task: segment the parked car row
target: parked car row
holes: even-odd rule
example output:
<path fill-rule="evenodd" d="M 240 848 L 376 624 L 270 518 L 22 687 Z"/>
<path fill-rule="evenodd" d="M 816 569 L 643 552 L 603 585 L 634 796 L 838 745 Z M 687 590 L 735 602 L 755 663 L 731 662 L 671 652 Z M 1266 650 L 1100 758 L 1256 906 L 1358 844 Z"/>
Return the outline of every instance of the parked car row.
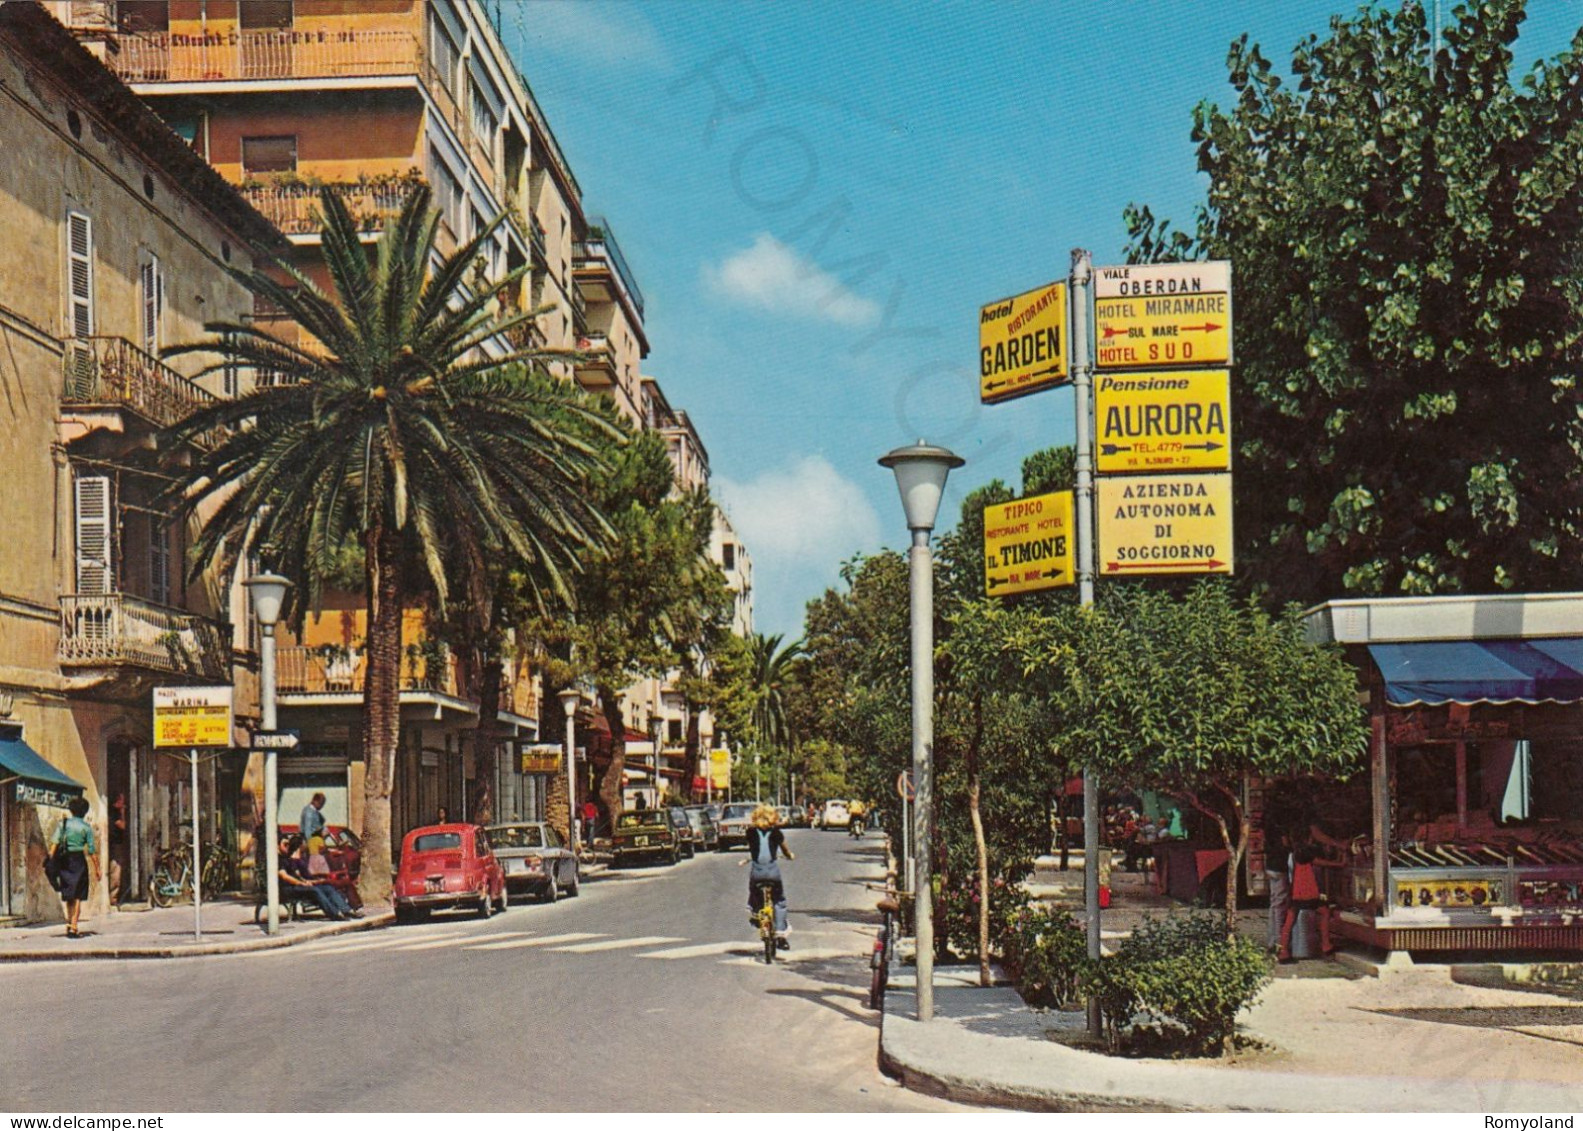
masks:
<path fill-rule="evenodd" d="M 507 909 L 512 891 L 531 893 L 546 902 L 554 902 L 562 893 L 575 897 L 581 889 L 577 858 L 553 827 L 543 822 L 515 822 L 487 827 L 463 823 L 431 825 L 410 830 L 403 839 L 393 894 L 397 921 L 421 920 L 436 910 L 475 909 L 482 918 Z"/>

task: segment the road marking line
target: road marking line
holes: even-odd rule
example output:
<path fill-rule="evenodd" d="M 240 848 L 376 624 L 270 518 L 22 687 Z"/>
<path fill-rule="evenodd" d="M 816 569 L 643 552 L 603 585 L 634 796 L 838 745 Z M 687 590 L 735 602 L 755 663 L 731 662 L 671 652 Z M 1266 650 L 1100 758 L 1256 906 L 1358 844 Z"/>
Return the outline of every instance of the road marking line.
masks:
<path fill-rule="evenodd" d="M 413 936 L 404 932 L 398 937 L 391 937 L 316 947 L 313 948 L 313 953 L 329 955 L 395 947 L 436 938 L 443 937 L 453 942 L 461 935 L 451 934 L 443 936 Z"/>
<path fill-rule="evenodd" d="M 607 938 L 608 936 L 600 933 L 582 932 L 572 932 L 563 934 L 519 940 L 509 944 L 502 944 L 498 949 L 505 949 L 509 946 L 533 947 L 544 946 L 553 946 L 557 944 L 573 942 L 580 940 Z"/>
<path fill-rule="evenodd" d="M 417 951 L 460 946 L 466 940 L 456 937 L 451 937 L 432 941 L 415 943 L 410 945 L 403 945 L 396 948 L 401 951 Z"/>
<path fill-rule="evenodd" d="M 732 941 L 712 943 L 654 951 L 635 956 L 640 958 L 670 960 L 683 959 L 728 953 L 750 945 L 745 943 Z"/>
<path fill-rule="evenodd" d="M 504 940 L 516 940 L 530 936 L 533 932 L 523 931 L 498 932 L 483 936 L 479 936 L 475 939 L 457 940 L 459 946 L 463 949 L 488 949 L 501 945 Z M 508 946 L 514 944 L 504 943 Z"/>
<path fill-rule="evenodd" d="M 630 939 L 610 939 L 606 941 L 585 943 L 577 945 L 561 946 L 553 949 L 561 952 L 580 953 L 587 953 L 686 941 L 681 937 L 650 936 Z"/>

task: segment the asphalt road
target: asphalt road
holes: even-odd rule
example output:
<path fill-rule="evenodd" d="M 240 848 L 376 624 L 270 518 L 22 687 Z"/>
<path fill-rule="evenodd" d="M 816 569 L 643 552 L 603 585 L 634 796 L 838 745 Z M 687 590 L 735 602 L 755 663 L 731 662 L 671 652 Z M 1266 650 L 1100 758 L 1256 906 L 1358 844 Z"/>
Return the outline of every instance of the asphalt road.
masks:
<path fill-rule="evenodd" d="M 862 885 L 882 878 L 879 838 L 796 830 L 787 836 L 799 859 L 783 867 L 791 906 L 792 950 L 774 967 L 764 965 L 747 915 L 745 853 L 707 854 L 679 865 L 615 871 L 552 906 L 518 904 L 490 920 L 436 916 L 427 923 L 343 936 L 277 951 L 176 960 L 61 963 L 0 967 L 8 1033 L 0 1048 L 0 1104 L 13 1111 L 688 1111 L 942 1111 L 953 1105 L 901 1090 L 876 1071 L 877 1017 L 866 1008 L 867 958 L 875 931 L 874 895 Z"/>

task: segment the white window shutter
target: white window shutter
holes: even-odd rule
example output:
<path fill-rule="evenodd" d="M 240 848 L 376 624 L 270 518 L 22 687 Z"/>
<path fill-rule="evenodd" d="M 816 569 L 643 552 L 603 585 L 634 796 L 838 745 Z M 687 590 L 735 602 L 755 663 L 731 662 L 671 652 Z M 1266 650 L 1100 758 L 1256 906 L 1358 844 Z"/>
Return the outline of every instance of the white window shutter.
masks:
<path fill-rule="evenodd" d="M 160 318 L 162 303 L 162 280 L 157 257 L 151 255 L 140 267 L 140 280 L 142 347 L 144 352 L 157 357 L 160 349 Z"/>
<path fill-rule="evenodd" d="M 168 527 L 162 516 L 148 513 L 149 571 L 150 582 L 149 597 L 155 604 L 171 605 L 171 579 L 170 574 L 171 560 Z"/>
<path fill-rule="evenodd" d="M 76 592 L 80 594 L 108 594 L 113 588 L 111 490 L 110 478 L 103 476 L 80 476 L 75 481 L 76 523 Z"/>
<path fill-rule="evenodd" d="M 70 303 L 69 318 L 70 336 L 80 339 L 89 338 L 94 332 L 92 223 L 87 214 L 71 211 L 68 215 L 68 268 L 67 289 Z"/>

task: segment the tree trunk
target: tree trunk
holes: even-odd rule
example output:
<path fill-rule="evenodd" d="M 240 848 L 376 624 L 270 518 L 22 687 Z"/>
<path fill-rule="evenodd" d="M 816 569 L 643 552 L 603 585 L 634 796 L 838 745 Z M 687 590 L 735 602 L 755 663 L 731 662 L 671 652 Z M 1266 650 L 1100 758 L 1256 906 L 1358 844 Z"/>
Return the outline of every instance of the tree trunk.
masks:
<path fill-rule="evenodd" d="M 991 901 L 987 847 L 980 805 L 981 796 L 980 747 L 983 731 L 983 707 L 981 699 L 974 699 L 974 728 L 966 750 L 966 766 L 969 813 L 974 835 L 979 899 L 978 924 L 978 949 L 981 986 L 991 987 L 989 940 L 990 936 Z"/>
<path fill-rule="evenodd" d="M 698 800 L 694 782 L 697 776 L 697 768 L 700 763 L 700 733 L 698 725 L 698 711 L 693 709 L 688 711 L 688 722 L 686 727 L 684 765 L 686 774 L 684 792 L 690 801 Z"/>
<path fill-rule="evenodd" d="M 604 715 L 610 730 L 611 744 L 611 758 L 599 783 L 598 794 L 610 819 L 612 828 L 623 807 L 623 780 L 626 750 L 625 737 L 625 723 L 619 698 L 612 689 L 600 688 L 599 693 Z"/>
<path fill-rule="evenodd" d="M 503 677 L 504 662 L 498 652 L 491 650 L 484 652 L 478 687 L 479 719 L 474 736 L 475 785 L 471 808 L 471 821 L 484 825 L 495 823 L 493 800 L 496 779 L 500 727 L 498 717 Z"/>
<path fill-rule="evenodd" d="M 1249 832 L 1249 823 L 1244 814 L 1239 800 L 1233 790 L 1215 782 L 1213 787 L 1227 798 L 1232 812 L 1232 820 L 1228 822 L 1225 815 L 1207 804 L 1191 791 L 1183 794 L 1194 807 L 1214 820 L 1222 836 L 1223 845 L 1228 852 L 1225 909 L 1228 938 L 1235 935 L 1238 906 L 1237 887 L 1238 874 L 1245 851 Z M 1230 830 L 1233 823 L 1237 831 L 1235 838 Z"/>
<path fill-rule="evenodd" d="M 393 856 L 391 798 L 395 780 L 395 762 L 400 740 L 400 664 L 402 652 L 402 597 L 399 575 L 399 535 L 377 526 L 367 535 L 367 664 L 365 676 L 363 746 L 366 770 L 359 894 L 367 905 L 389 905 Z"/>

